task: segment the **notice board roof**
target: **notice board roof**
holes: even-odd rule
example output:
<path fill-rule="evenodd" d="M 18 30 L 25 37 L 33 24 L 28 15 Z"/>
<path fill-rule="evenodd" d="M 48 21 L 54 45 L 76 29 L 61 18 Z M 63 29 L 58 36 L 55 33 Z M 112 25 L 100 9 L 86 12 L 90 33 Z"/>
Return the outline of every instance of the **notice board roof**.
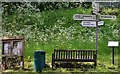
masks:
<path fill-rule="evenodd" d="M 22 36 L 17 36 L 11 37 L 5 36 L 1 38 L 2 41 L 13 40 L 21 40 L 25 38 Z"/>

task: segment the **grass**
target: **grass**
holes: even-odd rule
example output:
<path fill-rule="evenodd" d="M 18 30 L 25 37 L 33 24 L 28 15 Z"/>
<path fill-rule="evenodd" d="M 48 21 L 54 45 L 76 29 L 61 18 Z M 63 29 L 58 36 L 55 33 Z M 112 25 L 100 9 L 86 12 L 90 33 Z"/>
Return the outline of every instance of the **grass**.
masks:
<path fill-rule="evenodd" d="M 112 65 L 112 49 L 107 47 L 107 42 L 99 41 L 99 45 L 98 56 L 97 64 L 98 64 L 96 68 L 97 69 L 92 68 L 88 68 L 87 72 L 118 72 L 118 56 L 117 52 L 118 52 L 117 50 L 119 49 L 115 48 L 115 63 L 116 64 Z M 35 51 L 36 50 L 33 50 L 35 49 L 40 50 L 44 50 L 46 53 L 46 63 L 48 66 L 47 68 L 43 69 L 43 72 L 82 72 L 86 71 L 87 68 L 75 68 L 71 69 L 63 68 L 56 68 L 54 71 L 51 67 L 51 65 L 52 53 L 54 49 L 55 48 L 60 48 L 59 45 L 61 45 L 60 43 L 54 44 L 56 43 L 53 42 L 49 43 L 44 43 L 46 44 L 36 46 L 36 45 L 34 46 L 33 44 L 32 46 L 31 45 L 27 45 L 29 46 L 26 48 L 26 57 L 31 56 L 32 60 L 31 59 L 32 63 L 30 67 L 32 67 L 31 69 L 33 72 L 33 62 L 34 58 L 33 60 L 33 55 Z M 70 44 L 68 42 L 67 45 L 63 44 L 62 48 L 65 49 L 94 49 L 95 45 L 95 42 L 91 43 L 84 42 L 75 40 L 73 41 L 71 41 L 71 48 L 69 48 Z M 58 47 L 54 46 L 57 45 L 59 46 Z M 26 68 L 30 69 L 29 67 Z M 90 63 L 86 64 L 89 65 L 89 64 Z M 36 43 L 32 43 L 34 44 Z M 29 49 L 29 53 L 28 51 Z M 32 48 L 31 50 L 31 48 L 32 47 Z M 33 49 L 34 48 L 33 47 L 35 48 Z"/>
<path fill-rule="evenodd" d="M 83 40 L 83 39 L 79 38 L 81 39 L 76 39 L 70 40 L 63 38 L 65 37 L 60 36 L 61 39 L 59 41 L 53 40 L 46 42 L 32 42 L 32 45 L 31 43 L 27 43 L 26 49 L 25 52 L 25 57 L 27 58 L 29 55 L 32 59 L 33 62 L 33 57 L 35 50 L 44 50 L 46 53 L 46 62 L 51 68 L 51 65 L 52 53 L 55 48 L 58 49 L 95 49 L 95 40 L 94 38 L 93 42 L 91 42 L 87 38 Z M 97 72 L 112 72 L 110 71 L 114 72 L 118 71 L 117 65 L 118 61 L 117 58 L 118 60 L 118 56 L 117 54 L 118 50 L 116 47 L 115 52 L 115 59 L 116 63 L 115 65 L 111 65 L 111 61 L 112 59 L 111 57 L 112 53 L 111 55 L 112 49 L 108 47 L 107 46 L 108 38 L 100 38 L 99 42 L 98 57 L 98 65 L 96 69 L 90 69 L 90 71 Z M 72 18 L 73 14 L 77 13 L 81 13 L 81 14 L 86 12 L 87 11 L 80 8 L 75 9 L 67 10 L 62 9 L 58 11 L 50 12 L 46 12 L 42 14 L 47 16 L 45 17 L 49 19 L 46 20 L 46 24 L 53 25 L 56 21 L 57 20 L 60 20 L 64 15 L 66 19 L 67 18 L 68 18 L 67 20 L 72 21 L 74 22 L 74 20 Z M 55 70 L 53 70 L 50 68 L 46 68 L 42 71 L 45 72 L 68 72 L 71 70 L 62 69 L 61 67 L 59 70 L 59 68 Z M 81 69 L 77 69 L 73 70 L 73 72 L 79 72 L 80 70 Z M 73 24 L 70 23 L 66 24 L 68 25 L 63 27 L 67 27 Z M 105 23 L 113 23 L 108 21 L 110 20 L 105 20 Z M 89 9 L 86 14 L 89 14 L 91 9 Z M 106 30 L 106 28 L 102 27 L 103 28 L 99 31 L 103 30 Z M 56 16 L 56 18 L 57 19 L 55 20 L 51 18 L 55 18 Z M 76 22 L 78 22 L 74 24 L 80 23 L 77 21 L 75 21 Z M 47 20 L 51 19 L 53 20 L 49 21 Z M 63 22 L 65 21 L 66 23 L 66 20 L 62 20 L 64 21 Z M 106 37 L 108 36 L 110 35 L 106 35 Z M 93 37 L 95 36 L 94 34 Z M 81 27 L 80 25 L 79 27 Z M 57 13 L 54 13 L 55 12 Z M 68 13 L 70 14 L 67 14 Z M 55 16 L 52 16 L 53 15 Z M 50 16 L 52 17 L 49 17 Z"/>
<path fill-rule="evenodd" d="M 53 50 L 56 48 L 57 49 L 95 49 L 95 28 L 87 28 L 83 27 L 80 25 L 80 21 L 76 21 L 72 18 L 74 14 L 91 14 L 91 8 L 86 10 L 85 10 L 80 7 L 78 8 L 67 10 L 63 9 L 50 11 L 34 13 L 31 15 L 35 23 L 37 23 L 38 27 L 42 28 L 41 27 L 40 19 L 43 19 L 42 23 L 44 23 L 45 24 L 41 24 L 46 26 L 46 28 L 42 27 L 43 30 L 44 28 L 44 34 L 48 34 L 49 35 L 46 37 L 45 38 L 49 39 L 46 41 L 41 41 L 40 39 L 42 36 L 41 31 L 39 31 L 36 33 L 40 36 L 39 37 L 33 38 L 27 38 L 30 39 L 28 42 L 26 39 L 25 48 L 25 68 L 29 70 L 18 70 L 17 72 L 35 72 L 34 69 L 34 62 L 33 64 L 34 58 L 34 54 L 35 50 L 42 50 L 46 52 L 46 64 L 48 65 L 47 67 L 43 69 L 43 72 L 81 72 L 86 72 L 86 70 L 87 68 L 72 68 L 74 69 L 60 68 L 52 69 L 51 66 L 51 62 Z M 98 53 L 98 57 L 97 61 L 98 61 L 96 69 L 92 68 L 89 68 L 87 71 L 88 72 L 117 72 L 118 70 L 118 49 L 120 48 L 115 48 L 115 65 L 112 65 L 111 62 L 112 59 L 111 56 L 112 49 L 108 47 L 107 48 L 107 43 L 112 33 L 111 33 L 113 29 L 111 29 L 111 27 L 114 23 L 114 21 L 104 20 L 105 21 L 105 25 L 103 27 L 99 27 L 99 42 Z M 8 17 L 9 21 L 15 20 L 17 18 L 17 14 L 13 15 Z M 60 28 L 64 27 L 65 29 L 65 31 L 61 32 L 61 35 L 58 34 L 60 33 L 55 33 L 62 29 Z M 65 32 L 70 33 L 71 35 L 69 40 L 69 38 L 65 38 L 67 37 Z M 33 37 L 36 30 L 31 29 L 33 33 L 30 35 L 28 37 L 31 36 Z M 50 38 L 52 35 L 50 35 L 49 34 L 52 33 L 53 33 L 54 38 Z M 30 34 L 30 32 L 23 34 L 27 37 L 27 36 L 26 35 Z M 55 25 L 59 28 L 53 28 L 53 27 Z M 14 72 L 16 71 L 10 70 L 12 71 L 7 71 L 10 72 Z M 40 15 L 42 16 L 37 18 L 37 16 L 40 16 Z M 26 25 L 27 24 L 23 24 L 21 25 Z M 101 35 L 101 34 L 105 34 L 106 35 Z M 20 26 L 21 24 L 21 23 L 19 24 Z M 46 30 L 49 29 L 49 31 Z M 31 24 L 34 25 L 36 24 Z M 91 35 L 88 34 L 90 33 Z M 73 40 L 72 38 L 73 35 Z M 29 25 L 28 23 L 27 25 Z M 67 28 L 67 32 L 66 30 Z M 11 19 L 12 18 L 14 19 Z M 54 29 L 56 30 L 53 30 Z M 78 35 L 79 34 L 81 35 Z M 57 39 L 58 38 L 60 39 Z"/>

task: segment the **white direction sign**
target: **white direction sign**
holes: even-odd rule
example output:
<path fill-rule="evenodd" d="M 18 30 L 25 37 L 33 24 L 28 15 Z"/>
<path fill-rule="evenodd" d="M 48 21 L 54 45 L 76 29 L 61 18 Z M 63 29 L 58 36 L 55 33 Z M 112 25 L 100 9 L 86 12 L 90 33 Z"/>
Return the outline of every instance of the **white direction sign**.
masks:
<path fill-rule="evenodd" d="M 96 27 L 96 22 L 94 21 L 82 21 L 81 25 L 85 27 Z"/>
<path fill-rule="evenodd" d="M 99 12 L 99 3 L 93 2 L 92 1 L 92 5 L 93 13 L 98 14 Z"/>
<path fill-rule="evenodd" d="M 108 44 L 109 47 L 118 47 L 119 46 L 119 42 L 117 41 L 109 41 Z"/>
<path fill-rule="evenodd" d="M 100 15 L 100 19 L 116 19 L 116 16 L 114 15 Z"/>
<path fill-rule="evenodd" d="M 81 24 L 82 26 L 87 27 L 96 27 L 96 21 L 82 21 Z M 98 26 L 103 25 L 104 25 L 104 21 L 99 21 L 98 24 Z"/>
<path fill-rule="evenodd" d="M 74 14 L 73 17 L 74 20 L 96 20 L 96 15 L 90 15 L 78 14 Z"/>
<path fill-rule="evenodd" d="M 98 24 L 98 26 L 103 25 L 104 25 L 104 21 L 99 21 Z"/>

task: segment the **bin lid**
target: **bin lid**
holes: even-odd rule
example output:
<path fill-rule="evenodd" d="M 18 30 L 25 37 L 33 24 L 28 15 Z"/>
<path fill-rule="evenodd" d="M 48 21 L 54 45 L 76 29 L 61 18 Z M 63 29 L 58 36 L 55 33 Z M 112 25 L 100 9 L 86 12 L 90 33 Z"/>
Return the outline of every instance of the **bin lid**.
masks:
<path fill-rule="evenodd" d="M 45 53 L 45 51 L 41 50 L 36 50 L 35 53 L 40 52 L 41 54 L 41 52 Z"/>

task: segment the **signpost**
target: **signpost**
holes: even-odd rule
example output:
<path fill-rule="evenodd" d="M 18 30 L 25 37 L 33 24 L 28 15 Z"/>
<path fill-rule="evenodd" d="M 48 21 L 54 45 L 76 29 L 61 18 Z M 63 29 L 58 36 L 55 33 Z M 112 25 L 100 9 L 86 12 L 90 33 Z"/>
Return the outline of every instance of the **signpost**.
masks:
<path fill-rule="evenodd" d="M 95 15 L 91 15 L 79 14 L 74 14 L 73 17 L 74 20 L 96 20 L 96 16 Z"/>
<path fill-rule="evenodd" d="M 99 19 L 98 21 L 97 18 L 99 11 L 99 4 L 95 2 L 92 2 L 93 13 L 96 14 L 96 55 L 98 51 L 98 23 Z"/>
<path fill-rule="evenodd" d="M 117 41 L 109 41 L 108 43 L 108 47 L 112 47 L 112 62 L 114 65 L 114 48 L 119 46 L 119 42 Z"/>
<path fill-rule="evenodd" d="M 89 27 L 96 27 L 96 54 L 97 56 L 98 48 L 98 26 L 105 24 L 104 23 L 104 21 L 100 21 L 97 19 L 99 12 L 99 3 L 95 2 L 92 2 L 93 13 L 96 15 L 92 15 L 78 14 L 74 14 L 73 17 L 74 20 L 82 20 L 82 24 L 81 22 L 82 26 Z M 100 19 L 116 19 L 116 16 L 114 15 L 100 15 Z"/>

